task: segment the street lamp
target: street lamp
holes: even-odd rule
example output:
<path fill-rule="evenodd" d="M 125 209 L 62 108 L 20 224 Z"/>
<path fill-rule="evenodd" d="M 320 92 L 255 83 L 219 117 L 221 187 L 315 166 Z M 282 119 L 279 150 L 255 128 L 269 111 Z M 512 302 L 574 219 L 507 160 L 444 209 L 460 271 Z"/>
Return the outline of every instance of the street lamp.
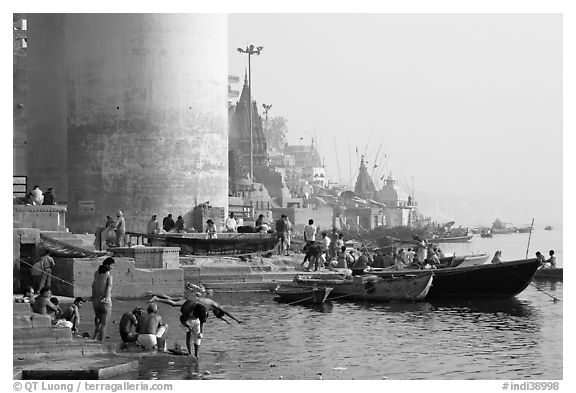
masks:
<path fill-rule="evenodd" d="M 245 49 L 237 48 L 238 52 L 243 53 L 248 55 L 248 82 L 249 104 L 249 121 L 250 149 L 250 178 L 252 182 L 254 181 L 253 176 L 253 136 L 252 113 L 251 85 L 251 55 L 259 55 L 264 46 L 255 47 L 254 45 L 248 45 Z"/>

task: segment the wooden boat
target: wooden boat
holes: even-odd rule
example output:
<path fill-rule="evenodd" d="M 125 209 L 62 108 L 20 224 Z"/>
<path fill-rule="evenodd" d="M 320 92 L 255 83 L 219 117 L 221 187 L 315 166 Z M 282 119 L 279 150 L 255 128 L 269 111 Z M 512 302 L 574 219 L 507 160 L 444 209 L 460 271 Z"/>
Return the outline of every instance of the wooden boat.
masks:
<path fill-rule="evenodd" d="M 530 226 L 526 227 L 522 227 L 518 229 L 518 233 L 530 233 L 532 229 L 532 227 Z"/>
<path fill-rule="evenodd" d="M 530 283 L 540 263 L 534 258 L 529 259 L 490 264 L 462 267 L 438 269 L 434 270 L 434 284 L 428 294 L 428 298 L 510 298 L 522 292 Z"/>
<path fill-rule="evenodd" d="M 473 235 L 466 235 L 468 236 L 447 237 L 439 237 L 430 239 L 429 242 L 436 243 L 457 243 L 468 242 L 472 239 Z"/>
<path fill-rule="evenodd" d="M 541 280 L 562 281 L 563 279 L 563 268 L 552 268 L 540 267 L 536 272 L 534 276 L 534 280 Z"/>
<path fill-rule="evenodd" d="M 493 236 L 494 235 L 490 232 L 483 232 L 480 234 L 481 238 L 492 238 Z"/>
<path fill-rule="evenodd" d="M 539 265 L 537 258 L 487 264 L 464 267 L 456 267 L 433 269 L 434 275 L 433 284 L 428 293 L 427 299 L 444 298 L 457 298 L 461 299 L 474 298 L 510 298 L 522 292 L 530 283 Z M 383 277 L 401 273 L 426 274 L 431 270 L 411 270 L 407 269 L 398 271 L 375 272 L 373 268 L 371 273 Z"/>
<path fill-rule="evenodd" d="M 270 251 L 274 249 L 278 240 L 274 235 L 266 233 L 232 233 L 218 234 L 218 238 L 214 239 L 205 239 L 204 234 L 175 234 L 171 233 L 161 234 L 147 234 L 132 232 L 127 232 L 127 235 L 138 238 L 147 238 L 149 242 L 156 246 L 175 247 L 180 247 L 180 254 L 187 255 L 226 254 L 241 254 Z"/>
<path fill-rule="evenodd" d="M 492 234 L 507 234 L 516 233 L 518 232 L 518 228 L 514 227 L 510 228 L 506 228 L 500 229 L 492 228 L 492 231 L 491 229 Z"/>
<path fill-rule="evenodd" d="M 553 228 L 553 227 L 549 225 L 544 228 L 546 230 L 552 230 Z"/>
<path fill-rule="evenodd" d="M 274 293 L 279 296 L 279 300 L 286 302 L 308 304 L 322 304 L 326 299 L 332 290 L 332 287 L 320 286 L 296 286 L 287 284 L 277 287 L 274 291 Z"/>
<path fill-rule="evenodd" d="M 424 274 L 419 274 L 404 273 L 392 275 L 385 277 L 380 277 L 370 274 L 359 276 L 354 276 L 342 279 L 327 279 L 321 278 L 297 277 L 295 281 L 299 284 L 313 286 L 328 286 L 333 288 L 329 297 L 338 298 L 370 301 L 377 302 L 386 302 L 396 300 L 418 301 L 425 298 L 431 286 L 433 278 L 433 272 L 429 271 Z"/>

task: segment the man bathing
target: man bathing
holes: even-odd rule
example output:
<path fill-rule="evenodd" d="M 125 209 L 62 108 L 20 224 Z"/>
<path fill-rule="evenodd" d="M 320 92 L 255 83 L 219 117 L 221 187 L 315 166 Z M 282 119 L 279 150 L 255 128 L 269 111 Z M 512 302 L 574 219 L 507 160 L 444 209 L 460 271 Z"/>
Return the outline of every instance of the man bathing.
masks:
<path fill-rule="evenodd" d="M 147 310 L 147 314 L 138 325 L 137 329 L 138 333 L 138 342 L 147 349 L 157 348 L 160 350 L 166 350 L 166 343 L 165 339 L 168 328 L 168 325 L 164 323 L 161 316 L 157 314 L 158 306 L 154 303 L 150 303 Z"/>
<path fill-rule="evenodd" d="M 186 330 L 186 343 L 190 357 L 192 355 L 191 345 L 192 337 L 194 340 L 194 354 L 198 358 L 198 351 L 202 336 L 204 324 L 211 310 L 215 316 L 229 324 L 229 323 L 223 316 L 227 316 L 240 324 L 244 323 L 237 319 L 231 314 L 223 309 L 218 303 L 213 300 L 200 295 L 196 291 L 183 298 L 176 298 L 165 295 L 155 294 L 148 302 L 159 302 L 167 304 L 173 307 L 181 307 L 181 313 L 180 320 L 183 326 Z"/>

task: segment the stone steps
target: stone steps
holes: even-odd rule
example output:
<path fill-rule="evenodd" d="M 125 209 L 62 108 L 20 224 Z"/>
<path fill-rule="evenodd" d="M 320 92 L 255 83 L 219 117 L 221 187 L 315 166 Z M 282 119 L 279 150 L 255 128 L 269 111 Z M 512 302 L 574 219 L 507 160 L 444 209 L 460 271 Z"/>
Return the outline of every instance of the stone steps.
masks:
<path fill-rule="evenodd" d="M 70 328 L 58 328 L 49 326 L 51 327 L 35 327 L 13 328 L 13 344 L 40 343 L 55 342 L 64 343 L 68 343 L 72 341 L 72 334 Z"/>
<path fill-rule="evenodd" d="M 13 345 L 13 357 L 19 359 L 27 359 L 52 357 L 55 358 L 63 358 L 77 356 L 89 356 L 115 353 L 115 345 L 111 343 L 104 344 L 97 341 L 86 339 L 76 339 L 64 345 L 60 342 L 35 343 L 29 342 L 21 342 Z"/>
<path fill-rule="evenodd" d="M 51 319 L 49 315 L 34 314 L 33 313 L 29 314 L 13 314 L 13 329 L 34 328 L 42 328 L 51 327 Z"/>

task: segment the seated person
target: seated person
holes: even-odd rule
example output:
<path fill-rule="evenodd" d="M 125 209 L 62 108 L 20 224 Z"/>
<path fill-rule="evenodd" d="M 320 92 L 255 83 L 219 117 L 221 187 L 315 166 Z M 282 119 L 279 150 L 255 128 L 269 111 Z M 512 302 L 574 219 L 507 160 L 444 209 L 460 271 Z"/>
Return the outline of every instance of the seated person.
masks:
<path fill-rule="evenodd" d="M 59 302 L 58 298 L 54 297 L 52 297 L 51 299 L 50 297 L 50 302 L 56 306 L 57 308 L 57 310 L 55 314 L 55 319 L 62 319 L 63 312 L 59 306 Z"/>
<path fill-rule="evenodd" d="M 136 307 L 135 309 L 130 312 L 124 313 L 121 318 L 119 324 L 119 332 L 123 343 L 134 342 L 138 341 L 138 334 L 137 332 L 139 324 L 139 318 L 143 319 L 144 310 L 140 307 Z M 134 328 L 134 331 L 131 329 Z"/>
<path fill-rule="evenodd" d="M 59 307 L 51 302 L 52 293 L 49 287 L 44 287 L 40 290 L 40 294 L 35 298 L 33 308 L 33 312 L 39 314 L 50 315 L 54 320 L 56 314 L 59 310 Z"/>
<path fill-rule="evenodd" d="M 147 349 L 157 348 L 160 350 L 166 350 L 166 346 L 165 337 L 168 327 L 162 320 L 161 316 L 157 314 L 158 306 L 154 303 L 150 303 L 147 310 L 148 314 L 143 318 L 142 322 L 138 324 L 137 333 L 138 331 L 138 342 Z"/>
<path fill-rule="evenodd" d="M 544 255 L 539 251 L 538 250 L 535 254 L 540 266 L 544 266 L 546 265 L 546 261 Z"/>
<path fill-rule="evenodd" d="M 550 258 L 546 261 L 546 262 L 550 264 L 552 268 L 556 268 L 556 258 L 554 254 L 554 250 L 550 250 L 549 253 Z"/>
<path fill-rule="evenodd" d="M 74 301 L 74 303 L 68 307 L 63 311 L 62 318 L 72 324 L 72 333 L 76 333 L 78 331 L 78 327 L 80 323 L 80 313 L 79 308 L 83 306 L 84 300 L 82 297 L 77 297 Z"/>
<path fill-rule="evenodd" d="M 502 252 L 500 251 L 496 251 L 494 256 L 491 262 L 492 263 L 501 263 L 502 261 L 501 256 Z"/>

